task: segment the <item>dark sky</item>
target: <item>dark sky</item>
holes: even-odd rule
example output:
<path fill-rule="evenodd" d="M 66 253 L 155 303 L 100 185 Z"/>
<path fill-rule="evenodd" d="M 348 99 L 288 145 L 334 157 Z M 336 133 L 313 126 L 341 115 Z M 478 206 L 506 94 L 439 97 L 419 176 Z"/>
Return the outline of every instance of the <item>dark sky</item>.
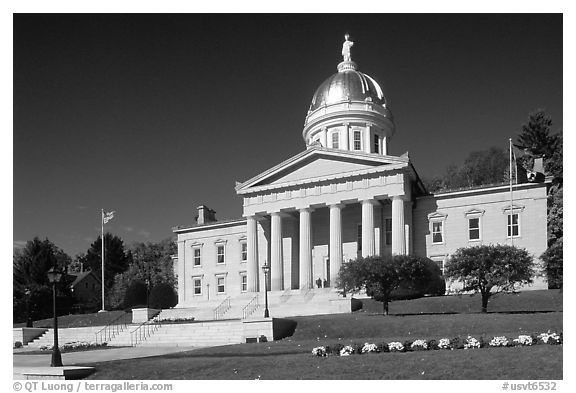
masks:
<path fill-rule="evenodd" d="M 337 69 L 344 33 L 348 32 L 355 43 L 352 54 L 360 69 L 381 83 L 395 118 L 396 130 L 389 152 L 396 156 L 408 151 L 420 176 L 441 175 L 448 164 L 462 162 L 470 152 L 496 146 L 506 149 L 509 137 L 515 137 L 531 111 L 543 107 L 553 118 L 555 131 L 562 130 L 562 14 L 486 15 L 353 14 L 349 15 L 28 15 L 14 15 L 14 245 L 19 245 L 35 236 L 47 237 L 72 256 L 85 251 L 100 232 L 100 208 L 117 211 L 107 229 L 130 243 L 137 241 L 157 241 L 172 236 L 172 226 L 193 224 L 196 206 L 203 203 L 216 210 L 218 219 L 241 217 L 242 201 L 234 192 L 235 181 L 243 181 L 306 149 L 300 132 L 315 89 Z"/>

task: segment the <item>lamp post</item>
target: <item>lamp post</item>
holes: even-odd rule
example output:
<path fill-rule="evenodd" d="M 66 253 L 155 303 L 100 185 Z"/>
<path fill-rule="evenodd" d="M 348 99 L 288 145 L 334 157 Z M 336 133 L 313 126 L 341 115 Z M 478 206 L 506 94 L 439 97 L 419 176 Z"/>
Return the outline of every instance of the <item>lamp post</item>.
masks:
<path fill-rule="evenodd" d="M 33 327 L 33 324 L 32 319 L 30 315 L 30 300 L 31 290 L 27 287 L 26 286 L 24 293 L 25 293 L 26 305 L 26 327 Z"/>
<path fill-rule="evenodd" d="M 148 278 L 147 277 L 146 282 L 147 294 L 146 292 L 147 298 L 146 304 L 147 310 L 149 307 L 149 297 L 150 289 L 149 291 L 150 283 L 150 279 Z"/>
<path fill-rule="evenodd" d="M 266 261 L 262 267 L 265 277 L 265 308 L 264 317 L 267 318 L 269 317 L 268 302 L 267 294 L 268 290 L 268 273 L 270 269 L 270 266 L 269 266 Z"/>
<path fill-rule="evenodd" d="M 54 320 L 53 324 L 54 328 L 54 338 L 52 355 L 51 362 L 51 367 L 63 367 L 61 355 L 58 345 L 58 329 L 56 309 L 56 285 L 62 277 L 62 273 L 53 267 L 47 272 L 48 280 L 52 285 L 53 289 L 53 316 Z"/>

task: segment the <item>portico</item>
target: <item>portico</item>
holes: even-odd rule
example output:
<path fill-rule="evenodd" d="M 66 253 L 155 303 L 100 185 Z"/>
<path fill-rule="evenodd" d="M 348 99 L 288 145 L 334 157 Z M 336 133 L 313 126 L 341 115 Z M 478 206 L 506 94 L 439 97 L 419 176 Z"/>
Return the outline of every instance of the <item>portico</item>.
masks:
<path fill-rule="evenodd" d="M 344 260 L 387 253 L 407 254 L 409 240 L 407 228 L 411 227 L 411 214 L 406 214 L 406 210 L 412 208 L 410 202 L 413 183 L 417 183 L 417 177 L 410 165 L 407 157 L 376 156 L 362 152 L 336 151 L 318 146 L 314 146 L 297 156 L 237 186 L 237 193 L 245 198 L 243 212 L 247 220 L 247 245 L 248 249 L 247 272 L 250 291 L 262 290 L 262 285 L 258 285 L 258 272 L 270 254 L 270 287 L 272 291 L 313 288 L 318 278 L 322 279 L 322 286 L 334 286 L 340 267 Z M 386 237 L 383 221 L 386 217 L 392 221 L 391 236 Z M 295 225 L 287 225 L 287 220 Z"/>

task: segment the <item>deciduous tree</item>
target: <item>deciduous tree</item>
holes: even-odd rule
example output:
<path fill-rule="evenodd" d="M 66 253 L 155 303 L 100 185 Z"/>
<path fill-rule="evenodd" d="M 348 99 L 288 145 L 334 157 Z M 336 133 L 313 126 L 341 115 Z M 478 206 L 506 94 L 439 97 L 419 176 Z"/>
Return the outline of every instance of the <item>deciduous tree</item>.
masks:
<path fill-rule="evenodd" d="M 507 245 L 482 245 L 470 247 L 460 248 L 450 257 L 445 270 L 445 277 L 462 283 L 462 292 L 480 292 L 482 299 L 482 312 L 487 312 L 488 302 L 490 297 L 500 292 L 512 292 L 520 285 L 532 283 L 535 272 L 533 258 L 526 250 Z"/>
<path fill-rule="evenodd" d="M 439 269 L 434 262 L 427 258 L 411 256 L 394 255 L 396 256 L 380 256 L 359 258 L 344 263 L 339 272 L 337 286 L 344 294 L 349 292 L 356 293 L 365 289 L 367 295 L 378 301 L 383 301 L 384 315 L 388 315 L 388 308 L 391 297 L 391 293 L 402 285 L 411 290 L 419 291 L 423 294 L 440 273 Z"/>
<path fill-rule="evenodd" d="M 132 259 L 130 265 L 126 271 L 115 276 L 114 284 L 109 292 L 109 304 L 113 307 L 122 307 L 125 303 L 125 299 L 127 291 L 133 282 L 149 283 L 149 290 L 152 291 L 157 285 L 164 284 L 168 285 L 173 288 L 175 287 L 175 280 L 172 257 L 177 251 L 175 243 L 172 239 L 167 239 L 157 243 L 135 243 L 130 248 L 130 252 Z"/>

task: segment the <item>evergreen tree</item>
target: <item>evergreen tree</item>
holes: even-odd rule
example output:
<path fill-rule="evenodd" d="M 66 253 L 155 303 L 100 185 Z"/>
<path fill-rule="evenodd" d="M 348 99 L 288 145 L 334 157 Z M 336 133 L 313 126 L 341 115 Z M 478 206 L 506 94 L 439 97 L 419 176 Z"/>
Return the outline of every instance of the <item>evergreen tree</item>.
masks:
<path fill-rule="evenodd" d="M 118 237 L 107 232 L 104 236 L 105 268 L 104 283 L 105 289 L 110 289 L 114 282 L 115 275 L 125 272 L 128 268 L 132 259 L 131 253 L 125 251 L 124 244 L 122 240 Z M 102 241 L 100 235 L 91 245 L 86 254 L 80 257 L 79 262 L 83 264 L 85 270 L 90 270 L 95 273 L 98 277 L 101 277 L 102 256 Z"/>

